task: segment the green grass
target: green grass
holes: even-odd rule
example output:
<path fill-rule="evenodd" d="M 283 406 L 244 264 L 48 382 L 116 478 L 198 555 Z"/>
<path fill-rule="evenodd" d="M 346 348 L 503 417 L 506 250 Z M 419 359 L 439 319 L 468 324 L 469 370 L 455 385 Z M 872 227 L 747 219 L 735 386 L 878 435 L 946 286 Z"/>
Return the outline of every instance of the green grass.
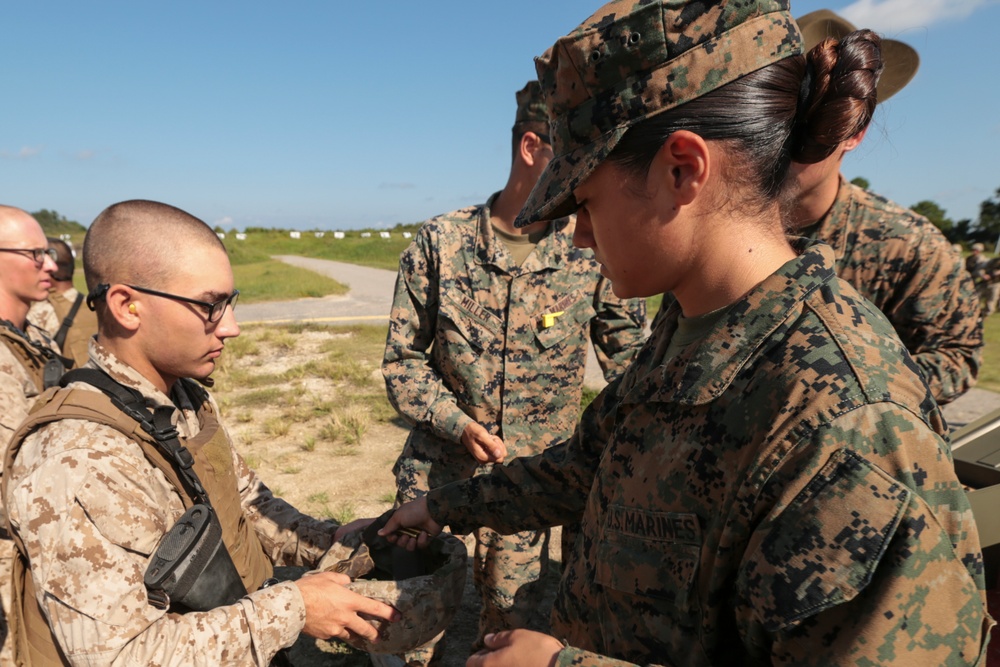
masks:
<path fill-rule="evenodd" d="M 360 238 L 360 231 L 349 231 L 345 239 L 335 239 L 331 232 L 327 232 L 323 238 L 315 238 L 313 232 L 302 232 L 302 239 L 290 239 L 288 232 L 270 231 L 250 231 L 245 241 L 236 240 L 234 235 L 229 234 L 224 242 L 229 250 L 232 264 L 253 263 L 274 255 L 295 255 L 340 261 L 395 271 L 398 267 L 399 256 L 412 240 L 403 238 L 400 230 L 391 230 L 391 239 L 382 239 L 377 231 L 372 233 L 372 238 Z"/>
<path fill-rule="evenodd" d="M 306 297 L 319 297 L 344 294 L 348 293 L 348 287 L 330 278 L 308 270 L 286 264 L 277 260 L 271 260 L 266 252 L 252 249 L 248 251 L 236 245 L 230 252 L 230 259 L 233 270 L 235 283 L 240 292 L 240 303 L 251 303 L 290 300 Z M 83 271 L 78 269 L 73 278 L 74 287 L 83 294 L 88 293 Z M 398 253 L 392 260 L 398 262 Z"/>
<path fill-rule="evenodd" d="M 321 297 L 333 294 L 346 294 L 348 290 L 347 286 L 330 278 L 302 268 L 292 266 L 276 260 L 268 260 L 245 264 L 234 264 L 233 268 L 235 283 L 240 291 L 240 302 L 247 303 L 286 300 L 308 297 Z"/>

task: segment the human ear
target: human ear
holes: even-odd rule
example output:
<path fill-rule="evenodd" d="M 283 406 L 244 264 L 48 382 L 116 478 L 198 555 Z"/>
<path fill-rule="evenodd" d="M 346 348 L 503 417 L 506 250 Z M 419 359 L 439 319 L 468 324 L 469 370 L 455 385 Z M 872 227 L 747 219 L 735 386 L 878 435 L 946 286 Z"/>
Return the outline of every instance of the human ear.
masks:
<path fill-rule="evenodd" d="M 117 284 L 110 287 L 105 297 L 107 312 L 117 323 L 121 327 L 129 331 L 134 331 L 138 329 L 141 318 L 141 309 L 138 304 L 133 298 L 133 293 L 123 285 Z"/>
<path fill-rule="evenodd" d="M 844 141 L 841 145 L 841 147 L 845 153 L 857 148 L 863 140 L 866 135 L 868 127 L 866 128 L 852 137 Z"/>
<path fill-rule="evenodd" d="M 701 136 L 686 130 L 680 130 L 670 135 L 655 155 L 648 174 L 647 183 L 651 193 L 660 188 L 665 188 L 665 194 L 669 195 L 676 206 L 691 204 L 702 191 L 710 174 L 712 162 L 708 145 Z"/>
<path fill-rule="evenodd" d="M 521 136 L 519 147 L 519 154 L 522 161 L 529 167 L 535 165 L 539 151 L 544 148 L 545 144 L 537 134 L 528 130 Z"/>

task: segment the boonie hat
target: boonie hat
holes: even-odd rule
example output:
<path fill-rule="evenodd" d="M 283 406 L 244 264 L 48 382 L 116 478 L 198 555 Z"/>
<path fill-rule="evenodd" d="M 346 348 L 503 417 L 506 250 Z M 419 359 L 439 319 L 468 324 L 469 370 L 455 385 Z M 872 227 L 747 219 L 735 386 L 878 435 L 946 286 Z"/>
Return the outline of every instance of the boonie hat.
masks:
<path fill-rule="evenodd" d="M 379 631 L 379 640 L 373 644 L 357 635 L 343 641 L 357 649 L 378 654 L 400 654 L 416 649 L 430 641 L 446 628 L 461 605 L 466 577 L 467 548 L 464 542 L 453 535 L 442 533 L 434 537 L 427 548 L 411 551 L 395 546 L 377 534 L 395 510 L 389 510 L 364 530 L 348 534 L 330 548 L 317 566 L 317 570 L 342 572 L 354 580 L 345 587 L 358 594 L 381 601 L 395 608 L 400 614 L 399 621 L 388 623 L 375 618 L 368 621 Z"/>
<path fill-rule="evenodd" d="M 534 61 L 543 96 L 549 111 L 550 135 L 555 156 L 544 171 L 515 222 L 518 227 L 567 215 L 577 208 L 572 193 L 610 153 L 630 127 L 657 114 L 672 109 L 772 63 L 802 53 L 800 32 L 788 10 L 788 0 L 728 0 L 680 3 L 675 0 L 615 0 L 608 3 Z"/>
<path fill-rule="evenodd" d="M 917 72 L 919 65 L 919 56 L 913 48 L 900 41 L 883 38 L 881 42 L 881 52 L 883 63 L 883 70 L 876 88 L 878 103 L 883 102 L 907 85 Z M 806 53 L 829 36 L 840 40 L 858 28 L 828 9 L 821 9 L 804 15 L 797 19 L 803 38 Z"/>
<path fill-rule="evenodd" d="M 517 108 L 513 130 L 516 134 L 530 131 L 538 134 L 549 135 L 549 126 L 548 109 L 542 96 L 540 86 L 537 80 L 532 80 L 516 93 Z"/>

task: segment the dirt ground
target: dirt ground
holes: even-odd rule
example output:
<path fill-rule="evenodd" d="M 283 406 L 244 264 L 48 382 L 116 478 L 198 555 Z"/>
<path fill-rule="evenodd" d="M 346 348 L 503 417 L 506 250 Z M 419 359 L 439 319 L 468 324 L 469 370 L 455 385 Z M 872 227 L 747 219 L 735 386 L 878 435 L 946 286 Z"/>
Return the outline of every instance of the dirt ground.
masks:
<path fill-rule="evenodd" d="M 250 326 L 227 345 L 213 391 L 237 449 L 271 489 L 303 511 L 319 518 L 333 518 L 342 523 L 361 517 L 375 517 L 391 507 L 395 491 L 392 468 L 409 430 L 387 401 L 379 367 L 385 339 L 385 326 L 327 328 L 320 326 Z M 368 657 L 339 642 L 322 642 L 303 636 L 290 651 L 291 662 L 298 667 L 359 667 L 369 664 Z M 470 568 L 462 608 L 457 611 L 450 626 L 444 667 L 463 666 L 476 632 L 479 606 L 472 584 Z M 279 577 L 299 577 L 302 568 L 279 568 Z M 558 581 L 549 581 L 550 597 Z M 557 547 L 552 559 L 560 558 Z M 557 533 L 551 543 L 559 544 Z"/>

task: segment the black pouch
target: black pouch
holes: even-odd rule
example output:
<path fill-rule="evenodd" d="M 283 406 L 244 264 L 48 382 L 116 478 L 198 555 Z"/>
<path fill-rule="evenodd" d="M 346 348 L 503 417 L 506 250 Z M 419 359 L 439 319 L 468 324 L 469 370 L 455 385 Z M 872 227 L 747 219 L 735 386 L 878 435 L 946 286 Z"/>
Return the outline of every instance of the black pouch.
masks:
<path fill-rule="evenodd" d="M 160 542 L 144 575 L 144 581 L 151 604 L 162 609 L 169 608 L 180 613 L 187 611 L 205 611 L 234 603 L 248 594 L 222 539 L 222 529 L 214 510 L 203 504 L 195 504 L 187 510 Z"/>

